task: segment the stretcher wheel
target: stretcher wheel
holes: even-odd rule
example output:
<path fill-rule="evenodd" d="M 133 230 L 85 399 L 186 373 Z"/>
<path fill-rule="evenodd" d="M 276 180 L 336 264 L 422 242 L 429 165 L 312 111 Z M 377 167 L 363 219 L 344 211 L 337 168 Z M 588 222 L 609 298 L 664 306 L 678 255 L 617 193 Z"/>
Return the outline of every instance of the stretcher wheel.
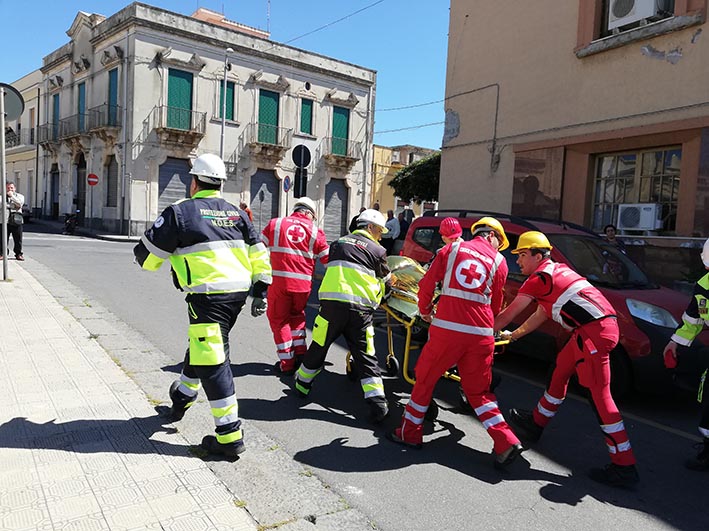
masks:
<path fill-rule="evenodd" d="M 356 381 L 358 377 L 356 369 L 352 360 L 351 354 L 348 352 L 346 360 L 346 375 L 348 379 L 352 382 Z"/>
<path fill-rule="evenodd" d="M 395 357 L 391 356 L 386 358 L 386 374 L 390 377 L 394 377 L 398 376 L 400 369 L 400 363 Z"/>
<path fill-rule="evenodd" d="M 436 402 L 432 399 L 429 405 L 429 407 L 424 416 L 425 419 L 432 422 L 436 420 L 438 416 L 439 412 L 439 408 Z"/>

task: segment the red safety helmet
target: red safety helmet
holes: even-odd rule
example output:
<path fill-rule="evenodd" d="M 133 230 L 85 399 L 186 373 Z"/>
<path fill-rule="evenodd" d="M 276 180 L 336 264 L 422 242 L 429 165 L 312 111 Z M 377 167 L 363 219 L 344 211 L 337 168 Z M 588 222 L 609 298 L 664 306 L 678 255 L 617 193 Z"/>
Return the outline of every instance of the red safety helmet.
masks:
<path fill-rule="evenodd" d="M 452 217 L 448 217 L 443 219 L 440 225 L 439 232 L 443 237 L 454 239 L 460 237 L 462 234 L 462 229 L 460 224 L 457 219 Z"/>

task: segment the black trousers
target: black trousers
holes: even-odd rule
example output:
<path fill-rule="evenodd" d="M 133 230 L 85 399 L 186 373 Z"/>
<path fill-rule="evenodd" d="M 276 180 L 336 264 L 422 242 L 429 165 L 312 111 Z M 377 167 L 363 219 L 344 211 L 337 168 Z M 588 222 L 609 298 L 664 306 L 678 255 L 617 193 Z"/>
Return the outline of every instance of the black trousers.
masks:
<path fill-rule="evenodd" d="M 8 223 L 7 227 L 8 237 L 8 246 L 9 242 L 10 236 L 12 236 L 14 245 L 13 247 L 13 251 L 16 256 L 23 254 L 22 249 L 23 229 L 23 225 L 14 225 Z M 2 254 L 4 250 L 3 242 L 0 241 L 0 254 Z"/>
<path fill-rule="evenodd" d="M 373 378 L 381 381 L 381 373 L 377 358 L 374 351 L 372 326 L 374 310 L 362 310 L 342 302 L 323 300 L 320 304 L 320 310 L 313 330 L 311 343 L 303 361 L 303 366 L 311 371 L 321 368 L 324 364 L 329 349 L 333 342 L 343 335 L 351 354 L 355 368 L 362 382 Z M 385 402 L 383 391 L 380 395 L 372 396 L 366 400 L 374 402 Z M 316 343 L 320 327 L 325 327 L 324 340 Z M 364 382 L 363 391 L 368 394 Z"/>
<path fill-rule="evenodd" d="M 191 349 L 187 348 L 182 374 L 188 378 L 199 379 L 207 397 L 210 402 L 231 397 L 235 395 L 233 375 L 230 364 L 229 345 L 229 334 L 234 325 L 239 314 L 245 303 L 246 293 L 229 293 L 227 294 L 191 294 L 186 297 L 190 326 L 197 324 L 210 324 L 215 323 L 219 325 L 225 358 L 223 362 L 213 365 L 193 364 L 191 358 Z M 219 436 L 231 433 L 240 429 L 241 421 L 237 421 L 221 425 L 217 422 L 216 432 Z"/>

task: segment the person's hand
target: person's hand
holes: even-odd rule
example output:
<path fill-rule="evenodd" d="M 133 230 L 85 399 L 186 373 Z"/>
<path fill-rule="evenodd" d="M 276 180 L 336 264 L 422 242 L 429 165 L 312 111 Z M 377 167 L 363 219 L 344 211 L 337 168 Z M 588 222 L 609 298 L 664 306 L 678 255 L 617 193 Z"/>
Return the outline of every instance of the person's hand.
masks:
<path fill-rule="evenodd" d="M 251 313 L 253 317 L 258 317 L 262 315 L 266 312 L 267 308 L 267 300 L 263 298 L 254 297 L 252 302 L 251 309 Z"/>
<path fill-rule="evenodd" d="M 511 342 L 513 341 L 512 336 L 512 332 L 508 330 L 504 330 L 500 332 L 499 336 L 502 341 L 507 341 Z"/>
<path fill-rule="evenodd" d="M 428 323 L 431 323 L 433 319 L 433 314 L 422 314 L 421 317 L 422 320 Z"/>
<path fill-rule="evenodd" d="M 667 369 L 673 369 L 677 367 L 677 354 L 676 350 L 678 345 L 674 341 L 670 341 L 666 346 L 663 353 L 663 358 L 664 364 Z"/>

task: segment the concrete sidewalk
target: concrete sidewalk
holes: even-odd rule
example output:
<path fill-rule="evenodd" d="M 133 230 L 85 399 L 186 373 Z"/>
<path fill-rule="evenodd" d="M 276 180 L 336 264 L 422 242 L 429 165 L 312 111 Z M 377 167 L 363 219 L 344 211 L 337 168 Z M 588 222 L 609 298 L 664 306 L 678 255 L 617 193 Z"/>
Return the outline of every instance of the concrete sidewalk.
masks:
<path fill-rule="evenodd" d="M 13 260 L 10 281 L 0 282 L 0 371 L 4 378 L 0 416 L 0 530 L 127 530 L 131 529 L 252 530 L 259 527 L 243 504 L 202 460 L 191 454 L 188 441 L 170 424 L 163 424 L 146 395 L 123 371 L 80 323 L 50 295 L 48 291 Z"/>

